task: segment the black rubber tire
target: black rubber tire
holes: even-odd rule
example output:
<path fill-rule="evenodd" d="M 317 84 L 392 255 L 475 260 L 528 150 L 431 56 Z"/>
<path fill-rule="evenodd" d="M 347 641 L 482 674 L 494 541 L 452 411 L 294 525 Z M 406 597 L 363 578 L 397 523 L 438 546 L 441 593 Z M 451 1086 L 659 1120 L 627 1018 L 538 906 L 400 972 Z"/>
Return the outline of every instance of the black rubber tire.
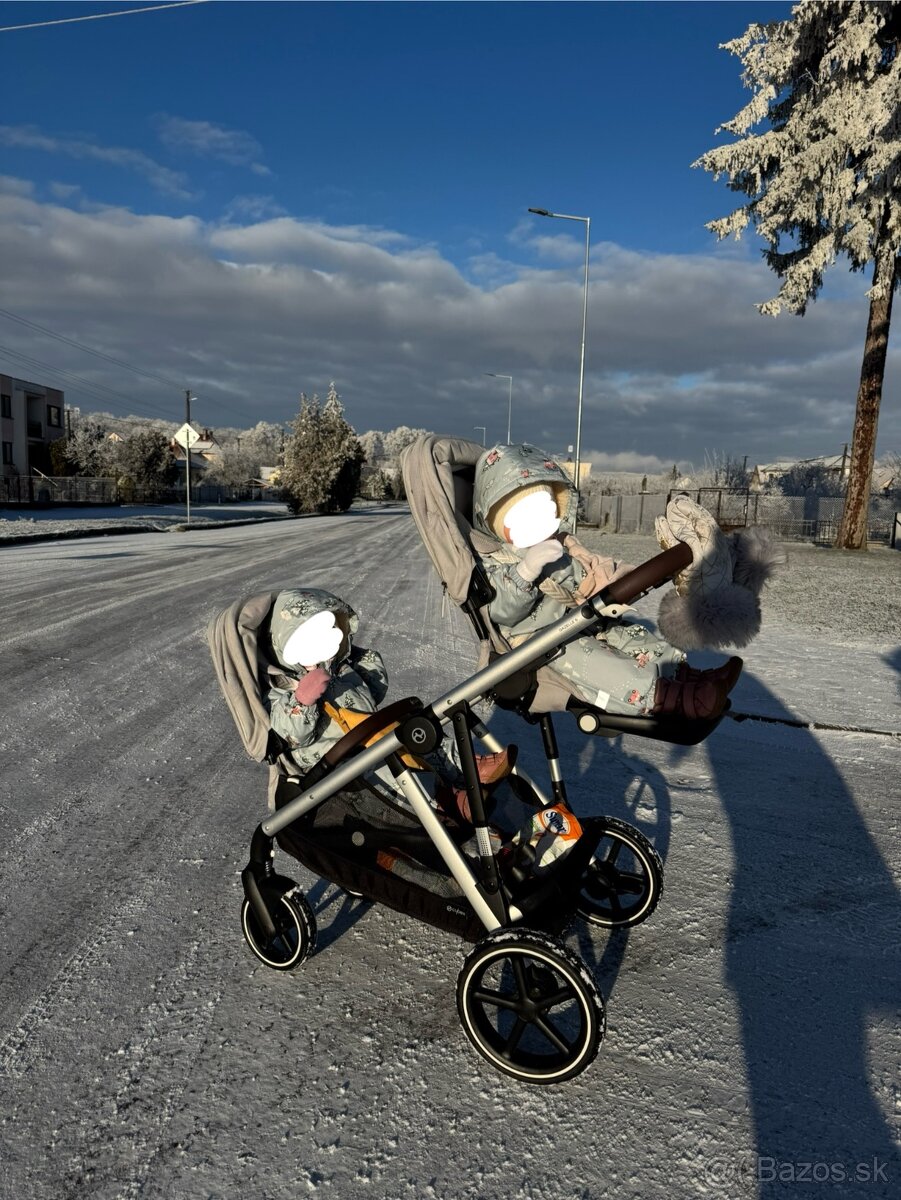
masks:
<path fill-rule="evenodd" d="M 605 1032 L 605 1011 L 603 998 L 581 959 L 556 939 L 535 930 L 506 930 L 493 933 L 481 941 L 466 957 L 457 982 L 457 1008 L 464 1031 L 478 1052 L 501 1072 L 525 1082 L 543 1084 L 561 1083 L 581 1073 L 594 1060 Z"/>
<path fill-rule="evenodd" d="M 577 911 L 589 923 L 608 928 L 618 928 L 634 926 L 646 920 L 656 908 L 663 891 L 663 867 L 659 856 L 650 842 L 638 829 L 628 823 L 612 817 L 604 817 L 605 830 L 594 857 L 585 874 Z M 629 857 L 626 863 L 621 861 L 624 848 Z"/>
<path fill-rule="evenodd" d="M 263 964 L 272 969 L 282 971 L 293 970 L 302 964 L 315 949 L 316 927 L 315 915 L 300 890 L 296 889 L 281 895 L 274 917 L 277 930 L 277 936 L 270 941 L 266 938 L 248 901 L 244 900 L 241 912 L 241 925 L 245 940 L 253 953 Z"/>

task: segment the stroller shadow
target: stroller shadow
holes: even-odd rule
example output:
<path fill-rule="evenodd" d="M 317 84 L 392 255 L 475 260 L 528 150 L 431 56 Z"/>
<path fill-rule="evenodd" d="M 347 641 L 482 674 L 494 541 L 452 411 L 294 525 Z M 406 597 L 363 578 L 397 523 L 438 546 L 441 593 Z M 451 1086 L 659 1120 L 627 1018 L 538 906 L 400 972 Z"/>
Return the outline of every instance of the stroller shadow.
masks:
<path fill-rule="evenodd" d="M 577 811 L 590 815 L 601 815 L 617 817 L 635 826 L 651 841 L 664 864 L 669 849 L 672 826 L 671 794 L 664 775 L 641 753 L 636 738 L 592 738 L 580 756 L 583 777 L 593 769 L 601 782 L 596 795 L 591 801 L 577 804 Z M 607 930 L 579 921 L 575 928 L 578 951 L 595 972 L 607 1002 L 612 998 L 620 969 L 625 958 L 633 928 Z M 584 735 L 573 732 L 573 738 L 584 742 Z M 607 937 L 601 950 L 600 937 Z"/>
<path fill-rule="evenodd" d="M 354 897 L 336 885 L 325 879 L 319 879 L 306 893 L 306 898 L 316 915 L 317 929 L 316 954 L 329 949 L 338 941 L 372 909 L 373 905 L 368 899 Z M 323 926 L 323 918 L 334 908 L 334 914 L 327 926 Z"/>
<path fill-rule="evenodd" d="M 578 731 L 571 717 L 554 713 L 556 732 L 570 799 L 576 812 L 585 816 L 611 816 L 629 822 L 647 836 L 664 862 L 670 845 L 672 822 L 671 794 L 664 775 L 641 752 L 636 739 L 589 737 Z M 595 975 L 607 1001 L 612 996 L 632 930 L 627 928 L 609 930 L 577 919 L 569 936 L 574 939 L 578 952 Z M 529 736 L 523 736 L 523 722 L 496 708 L 490 722 L 492 732 L 504 743 L 517 742 L 521 749 L 520 762 L 543 788 L 548 788 L 546 761 L 541 751 L 537 729 Z"/>
<path fill-rule="evenodd" d="M 870 1045 L 879 1045 L 879 1031 L 895 1019 L 901 990 L 897 954 L 901 899 L 887 867 L 839 770 L 810 730 L 760 726 L 752 731 L 751 721 L 743 727 L 752 736 L 711 738 L 709 755 L 732 840 L 735 863 L 725 947 L 726 976 L 737 1000 L 758 1158 L 757 1173 L 760 1200 L 786 1194 L 786 1175 L 773 1177 L 769 1162 L 843 1164 L 847 1172 L 841 1195 L 887 1195 L 901 1178 L 901 1162 L 891 1134 L 889 1112 L 878 1104 L 873 1085 L 885 1068 L 879 1057 L 870 1065 Z M 769 710 L 790 717 L 775 696 L 767 692 Z M 854 1169 L 858 1163 L 870 1170 L 868 1185 Z M 876 1162 L 884 1164 L 885 1174 L 874 1174 Z"/>

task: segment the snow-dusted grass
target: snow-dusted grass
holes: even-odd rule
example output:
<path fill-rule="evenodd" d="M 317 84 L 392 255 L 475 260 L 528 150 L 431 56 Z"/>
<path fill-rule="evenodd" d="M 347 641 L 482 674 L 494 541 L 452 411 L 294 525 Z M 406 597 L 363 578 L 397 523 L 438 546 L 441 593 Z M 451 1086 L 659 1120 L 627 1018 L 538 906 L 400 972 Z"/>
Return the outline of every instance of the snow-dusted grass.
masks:
<path fill-rule="evenodd" d="M 874 641 L 886 637 L 901 642 L 901 551 L 880 545 L 872 546 L 865 552 L 840 551 L 811 544 L 793 542 L 782 545 L 788 559 L 765 590 L 761 601 L 765 622 L 801 627 L 810 633 L 832 634 L 846 640 Z M 589 528 L 579 530 L 579 538 L 591 549 L 620 560 L 639 564 L 660 551 L 652 536 L 601 534 Z"/>

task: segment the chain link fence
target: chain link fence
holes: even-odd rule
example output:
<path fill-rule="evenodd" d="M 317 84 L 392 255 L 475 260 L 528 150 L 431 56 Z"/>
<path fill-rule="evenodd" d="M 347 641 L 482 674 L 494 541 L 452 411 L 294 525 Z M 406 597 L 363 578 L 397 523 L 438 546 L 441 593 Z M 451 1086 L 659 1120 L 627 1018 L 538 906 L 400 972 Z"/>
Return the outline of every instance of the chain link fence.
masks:
<path fill-rule="evenodd" d="M 786 496 L 717 488 L 701 488 L 687 493 L 710 512 L 724 529 L 729 530 L 751 525 L 759 525 L 770 529 L 783 540 L 795 540 L 831 544 L 837 536 L 844 505 L 844 497 Z M 664 514 L 668 500 L 677 492 L 622 495 L 589 494 L 585 502 L 582 523 L 613 533 L 654 533 L 654 518 Z M 890 544 L 895 513 L 899 506 L 896 498 L 874 497 L 869 502 L 868 541 Z"/>

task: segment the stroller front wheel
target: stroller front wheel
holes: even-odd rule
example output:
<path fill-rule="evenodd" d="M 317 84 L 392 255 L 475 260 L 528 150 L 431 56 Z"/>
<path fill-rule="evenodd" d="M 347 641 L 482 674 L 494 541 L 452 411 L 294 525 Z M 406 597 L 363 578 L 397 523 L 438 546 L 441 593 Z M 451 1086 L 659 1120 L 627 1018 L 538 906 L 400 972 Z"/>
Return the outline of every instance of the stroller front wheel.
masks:
<path fill-rule="evenodd" d="M 577 908 L 577 913 L 590 923 L 608 928 L 633 926 L 647 919 L 654 911 L 662 894 L 663 882 L 663 868 L 659 855 L 645 836 L 629 823 L 611 817 L 603 818 L 604 829 L 593 858 L 584 875 Z"/>
<path fill-rule="evenodd" d="M 314 949 L 316 938 L 316 924 L 313 912 L 302 893 L 296 889 L 280 896 L 272 914 L 275 931 L 273 938 L 268 938 L 248 901 L 244 900 L 241 913 L 241 922 L 244 938 L 254 955 L 265 965 L 275 970 L 286 971 L 300 966 Z"/>
<path fill-rule="evenodd" d="M 585 1069 L 596 1055 L 605 1030 L 605 1011 L 602 996 L 581 960 L 558 941 L 539 931 L 506 929 L 489 935 L 466 958 L 457 983 L 457 1008 L 463 1028 L 476 1050 L 499 1070 L 523 1082 L 550 1084 L 570 1079 Z"/>

